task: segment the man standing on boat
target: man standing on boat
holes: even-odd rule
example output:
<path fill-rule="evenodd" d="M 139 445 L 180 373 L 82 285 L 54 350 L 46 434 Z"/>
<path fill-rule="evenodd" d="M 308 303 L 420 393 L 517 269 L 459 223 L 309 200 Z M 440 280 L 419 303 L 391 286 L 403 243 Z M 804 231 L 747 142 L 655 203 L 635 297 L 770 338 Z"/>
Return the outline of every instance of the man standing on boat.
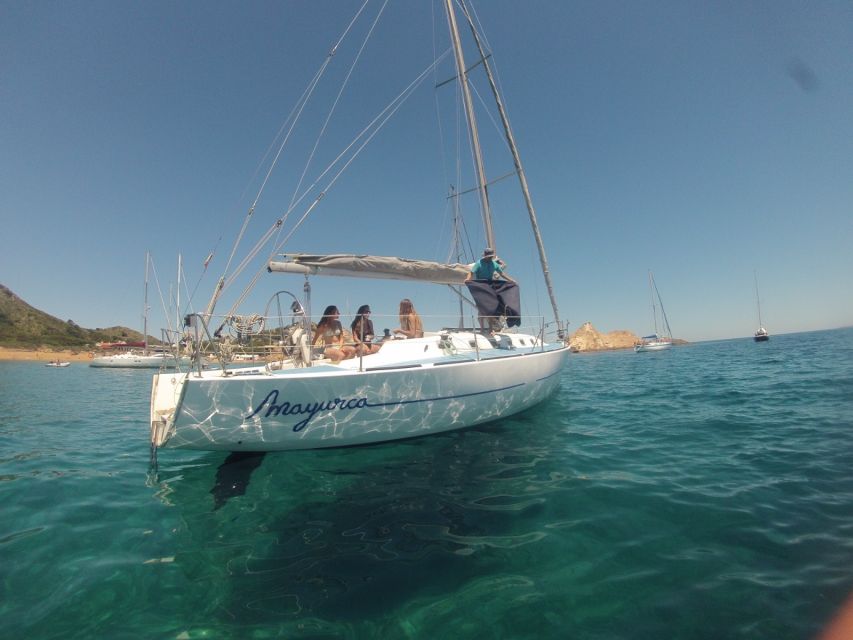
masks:
<path fill-rule="evenodd" d="M 466 282 L 472 279 L 489 281 L 498 279 L 499 276 L 510 282 L 514 282 L 504 271 L 505 263 L 496 257 L 494 249 L 490 248 L 486 248 L 483 253 L 483 257 L 474 263 L 466 277 Z"/>
<path fill-rule="evenodd" d="M 484 250 L 483 257 L 472 265 L 466 278 L 465 282 L 475 301 L 478 311 L 478 318 L 481 329 L 489 329 L 492 333 L 501 329 L 501 316 L 506 316 L 508 326 L 518 326 L 518 311 L 520 304 L 517 284 L 504 271 L 505 264 L 496 256 L 493 248 L 489 247 Z"/>

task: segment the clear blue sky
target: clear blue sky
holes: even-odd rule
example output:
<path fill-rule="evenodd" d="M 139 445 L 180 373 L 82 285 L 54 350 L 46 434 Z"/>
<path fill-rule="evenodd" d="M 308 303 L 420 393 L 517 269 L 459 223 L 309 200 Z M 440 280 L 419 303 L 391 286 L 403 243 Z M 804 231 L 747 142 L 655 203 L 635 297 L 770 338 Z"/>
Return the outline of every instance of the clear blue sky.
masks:
<path fill-rule="evenodd" d="M 758 270 L 764 322 L 772 334 L 853 324 L 853 3 L 839 2 L 561 2 L 491 0 L 474 4 L 491 46 L 545 238 L 561 311 L 572 331 L 588 320 L 601 330 L 650 331 L 647 270 L 653 270 L 675 335 L 692 341 L 751 335 L 757 325 L 752 270 Z M 217 251 L 193 304 L 203 307 L 257 188 L 256 166 L 329 48 L 361 5 L 361 1 L 187 2 L 0 2 L 0 281 L 33 306 L 84 327 L 141 326 L 144 253 L 151 250 L 164 296 L 174 283 L 177 254 L 183 254 L 189 286 L 196 287 L 206 254 Z M 445 197 L 454 160 L 438 142 L 436 105 L 454 90 L 431 88 L 449 73 L 444 66 L 401 111 L 343 176 L 287 247 L 291 251 L 373 253 L 442 260 L 449 252 L 448 209 Z M 443 18 L 429 3 L 408 1 L 389 4 L 329 127 L 313 173 L 445 47 Z M 408 294 L 424 316 L 452 310 L 447 293 L 436 287 L 315 278 L 314 311 L 330 302 L 350 310 L 367 301 L 377 313 L 395 313 L 398 299 Z M 549 312 L 528 233 L 508 216 L 526 216 L 517 196 L 507 205 L 496 205 L 497 248 L 522 286 L 526 313 Z M 313 139 L 298 133 L 266 188 L 243 247 L 249 247 L 288 205 Z M 256 312 L 276 289 L 302 290 L 297 276 L 265 275 L 242 313 Z M 462 200 L 473 249 L 483 250 L 475 201 Z M 150 330 L 156 336 L 164 314 L 152 282 Z M 350 60 L 337 55 L 328 77 L 343 77 Z M 503 158 L 486 169 L 493 178 L 512 168 Z M 516 190 L 508 179 L 495 188 L 495 200 Z M 487 149 L 495 128 L 482 122 Z M 332 82 L 321 89 L 329 96 L 340 86 Z M 326 112 L 315 109 L 313 130 Z"/>

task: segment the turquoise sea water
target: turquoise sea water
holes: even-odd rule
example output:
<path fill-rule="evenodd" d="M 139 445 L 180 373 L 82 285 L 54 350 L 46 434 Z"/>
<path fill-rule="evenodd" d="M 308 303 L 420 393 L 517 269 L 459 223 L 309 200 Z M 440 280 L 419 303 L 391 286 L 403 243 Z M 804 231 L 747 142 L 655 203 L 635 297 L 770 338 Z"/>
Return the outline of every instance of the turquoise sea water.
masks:
<path fill-rule="evenodd" d="M 0 363 L 0 636 L 28 638 L 702 638 L 811 638 L 820 630 L 853 589 L 853 329 L 773 336 L 765 345 L 744 339 L 692 345 L 661 353 L 620 352 L 570 356 L 560 394 L 539 408 L 489 426 L 399 443 L 338 450 L 271 454 L 239 458 L 215 453 L 160 451 L 157 470 L 150 469 L 146 419 L 151 372 L 93 369 L 81 364 L 58 370 L 31 363 Z"/>

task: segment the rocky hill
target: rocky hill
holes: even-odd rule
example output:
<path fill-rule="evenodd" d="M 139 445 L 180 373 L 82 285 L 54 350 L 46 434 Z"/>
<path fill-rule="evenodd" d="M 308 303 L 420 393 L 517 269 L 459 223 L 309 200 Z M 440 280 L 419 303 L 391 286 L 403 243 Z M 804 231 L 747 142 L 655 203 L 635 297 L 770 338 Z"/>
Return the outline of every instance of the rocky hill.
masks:
<path fill-rule="evenodd" d="M 569 347 L 578 352 L 624 349 L 632 348 L 639 338 L 631 332 L 618 330 L 603 334 L 596 330 L 590 322 L 586 322 L 569 337 Z"/>
<path fill-rule="evenodd" d="M 32 307 L 4 286 L 0 284 L 0 346 L 14 348 L 33 349 L 46 347 L 61 348 L 85 348 L 94 346 L 97 342 L 128 341 L 143 341 L 142 333 L 123 327 L 88 329 L 80 327 L 71 320 L 64 321 Z"/>
<path fill-rule="evenodd" d="M 633 348 L 634 344 L 639 341 L 639 337 L 630 331 L 618 330 L 603 334 L 598 331 L 590 322 L 586 322 L 570 336 L 568 343 L 571 349 L 578 352 L 626 349 Z M 672 342 L 675 346 L 689 344 L 684 339 L 673 338 Z"/>

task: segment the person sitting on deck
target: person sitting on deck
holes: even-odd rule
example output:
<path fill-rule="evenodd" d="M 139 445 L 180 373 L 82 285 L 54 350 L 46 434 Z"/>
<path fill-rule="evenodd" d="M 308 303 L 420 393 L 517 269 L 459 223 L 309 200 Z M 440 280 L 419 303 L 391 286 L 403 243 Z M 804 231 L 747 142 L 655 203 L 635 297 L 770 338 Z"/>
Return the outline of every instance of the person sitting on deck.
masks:
<path fill-rule="evenodd" d="M 369 305 L 363 305 L 358 308 L 356 316 L 350 326 L 353 339 L 357 355 L 368 355 L 378 352 L 381 346 L 378 344 L 373 344 L 374 332 L 373 324 L 369 317 L 371 313 Z"/>
<path fill-rule="evenodd" d="M 424 335 L 422 322 L 420 317 L 415 310 L 412 302 L 408 299 L 404 299 L 400 302 L 399 311 L 400 327 L 393 330 L 394 335 L 400 335 L 407 338 L 420 338 Z"/>
<path fill-rule="evenodd" d="M 342 360 L 354 357 L 356 352 L 355 348 L 344 344 L 344 335 L 342 326 L 339 319 L 340 313 L 336 306 L 330 305 L 324 311 L 323 316 L 317 326 L 313 341 L 315 352 L 329 359 L 335 364 Z"/>

